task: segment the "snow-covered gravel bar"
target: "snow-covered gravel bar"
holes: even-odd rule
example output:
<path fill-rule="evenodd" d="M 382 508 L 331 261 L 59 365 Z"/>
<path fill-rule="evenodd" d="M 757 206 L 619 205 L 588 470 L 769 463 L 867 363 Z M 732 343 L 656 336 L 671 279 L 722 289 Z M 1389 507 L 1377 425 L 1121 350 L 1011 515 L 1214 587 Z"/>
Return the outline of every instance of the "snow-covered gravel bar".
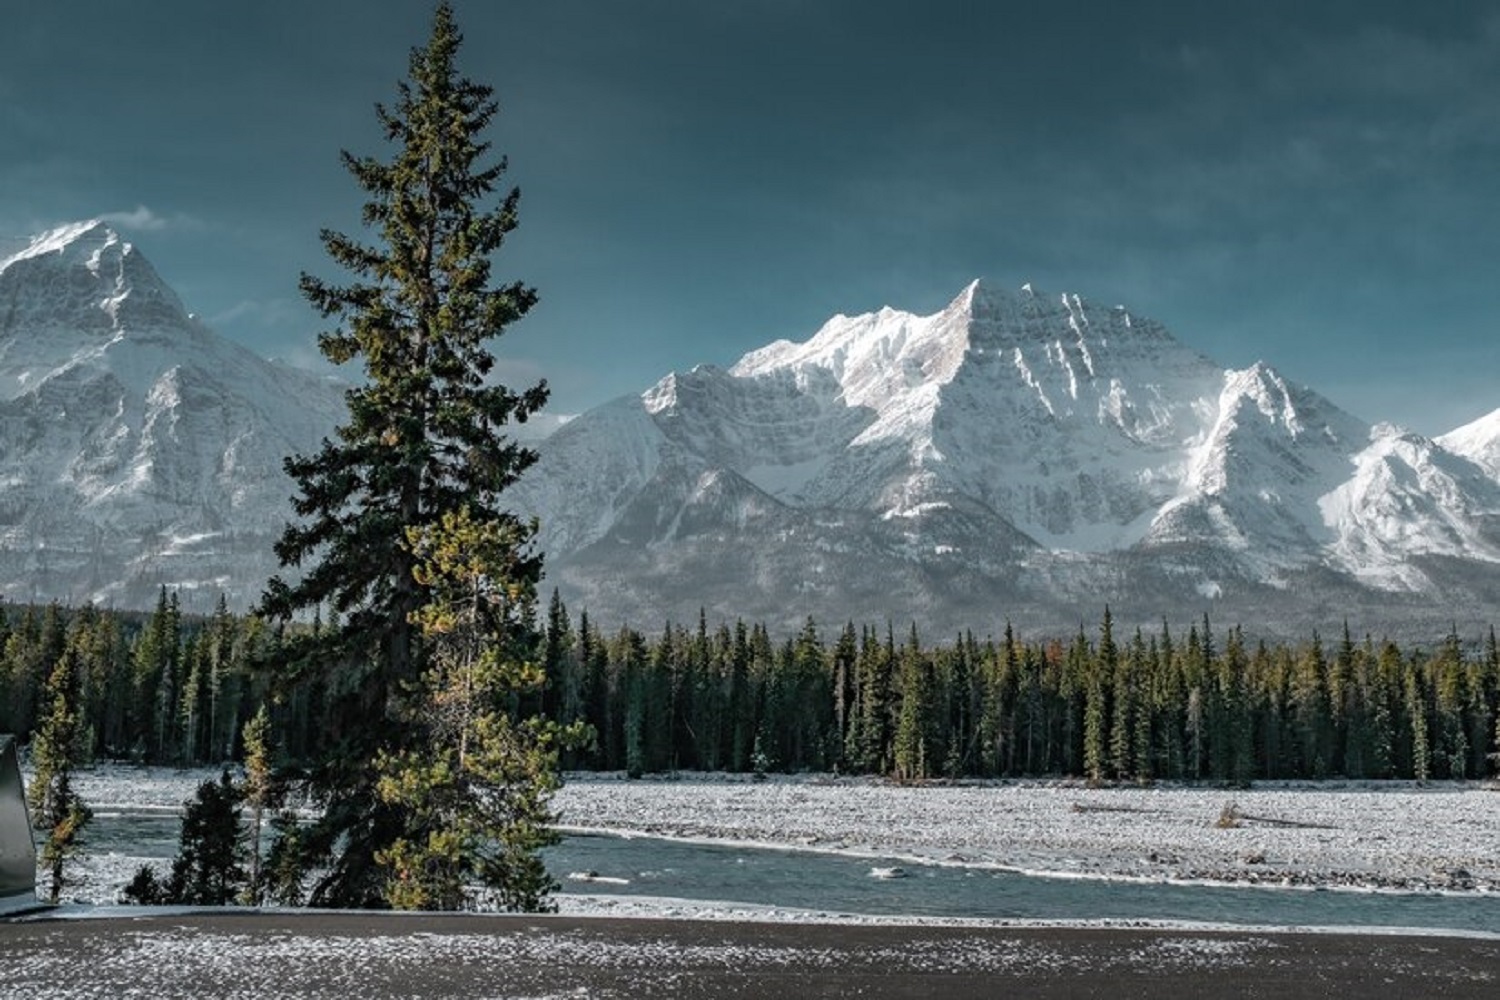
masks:
<path fill-rule="evenodd" d="M 934 863 L 973 864 L 1060 876 L 1347 887 L 1500 891 L 1500 790 L 1477 783 L 1380 783 L 1376 782 L 1261 784 L 1249 790 L 1194 786 L 1091 788 L 1075 782 L 1013 782 L 903 786 L 876 780 L 807 776 L 756 781 L 721 775 L 635 780 L 573 773 L 555 800 L 564 828 L 847 853 Z M 1237 825 L 1219 825 L 1227 809 L 1238 815 Z"/>

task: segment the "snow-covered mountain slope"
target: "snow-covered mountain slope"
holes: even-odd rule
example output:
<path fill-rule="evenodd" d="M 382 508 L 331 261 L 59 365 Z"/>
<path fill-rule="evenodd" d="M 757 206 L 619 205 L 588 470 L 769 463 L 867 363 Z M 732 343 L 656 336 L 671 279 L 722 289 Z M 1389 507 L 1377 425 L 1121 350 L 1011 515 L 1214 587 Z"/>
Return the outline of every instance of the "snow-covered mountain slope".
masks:
<path fill-rule="evenodd" d="M 727 371 L 708 366 L 670 375 L 645 392 L 580 416 L 543 445 L 543 461 L 518 484 L 515 497 L 540 518 L 553 581 L 597 611 L 640 618 L 684 617 L 703 604 L 716 611 L 792 620 L 815 609 L 823 618 L 873 616 L 979 626 L 997 614 L 1092 615 L 1104 601 L 1136 607 L 1147 617 L 1234 600 L 1248 618 L 1264 607 L 1285 618 L 1310 610 L 1306 589 L 1409 616 L 1433 603 L 1461 564 L 1466 588 L 1500 581 L 1499 495 L 1479 456 L 1356 418 L 1265 364 L 1227 371 L 1176 340 L 1156 323 L 1070 295 L 1003 291 L 975 281 L 939 313 L 922 317 L 888 308 L 856 317 L 836 316 L 806 342 L 778 341 L 746 355 Z M 1473 431 L 1470 452 L 1495 443 L 1496 435 Z"/>
<path fill-rule="evenodd" d="M 1472 422 L 1440 436 L 1436 440 L 1441 447 L 1455 454 L 1468 458 L 1483 467 L 1491 476 L 1500 478 L 1500 409 L 1496 409 Z"/>
<path fill-rule="evenodd" d="M 1354 457 L 1354 475 L 1319 500 L 1320 512 L 1335 534 L 1328 552 L 1331 563 L 1383 589 L 1425 589 L 1429 581 L 1411 561 L 1411 556 L 1430 555 L 1500 564 L 1500 485 L 1476 462 L 1448 451 L 1434 441 L 1389 425 L 1375 427 L 1369 445 Z"/>
<path fill-rule="evenodd" d="M 73 224 L 36 237 L 24 250 L 0 261 L 0 592 L 13 599 L 65 598 L 148 608 L 159 585 L 226 594 L 239 607 L 253 601 L 275 561 L 270 547 L 289 515 L 293 485 L 281 469 L 285 455 L 313 450 L 343 414 L 342 392 L 327 380 L 261 358 L 211 332 L 190 315 L 140 252 L 101 222 Z"/>

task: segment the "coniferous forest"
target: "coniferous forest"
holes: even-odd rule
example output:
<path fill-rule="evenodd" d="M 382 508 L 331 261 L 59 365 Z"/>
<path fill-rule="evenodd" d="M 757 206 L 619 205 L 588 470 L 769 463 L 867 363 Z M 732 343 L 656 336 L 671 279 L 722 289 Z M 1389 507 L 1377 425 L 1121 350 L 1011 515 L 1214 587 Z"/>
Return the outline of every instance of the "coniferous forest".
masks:
<path fill-rule="evenodd" d="M 583 722 L 592 737 L 562 754 L 565 768 L 646 774 L 683 770 L 754 772 L 824 771 L 888 776 L 900 780 L 978 777 L 1073 776 L 1100 782 L 1199 781 L 1240 784 L 1262 779 L 1391 778 L 1426 780 L 1482 778 L 1500 771 L 1500 655 L 1493 629 L 1423 647 L 1352 634 L 1347 627 L 1294 642 L 1269 642 L 1204 621 L 1118 635 L 1108 613 L 1070 638 L 1023 639 L 1008 625 L 999 639 L 966 634 L 936 643 L 912 627 L 807 624 L 794 636 L 774 636 L 759 623 L 669 625 L 649 634 L 627 627 L 605 631 L 584 613 L 574 619 L 554 593 L 531 655 L 546 677 L 540 692 L 516 709 L 566 725 Z M 52 606 L 0 606 L 0 728 L 30 741 L 40 729 L 47 680 L 61 663 L 75 674 L 78 756 L 191 767 L 241 759 L 243 727 L 264 703 L 270 707 L 272 741 L 285 767 L 316 758 L 333 726 L 337 694 L 307 684 L 274 696 L 265 680 L 302 646 L 289 634 L 337 627 L 324 621 L 283 626 L 220 609 L 206 618 L 181 615 L 174 595 L 163 592 L 154 613 L 138 614 Z"/>

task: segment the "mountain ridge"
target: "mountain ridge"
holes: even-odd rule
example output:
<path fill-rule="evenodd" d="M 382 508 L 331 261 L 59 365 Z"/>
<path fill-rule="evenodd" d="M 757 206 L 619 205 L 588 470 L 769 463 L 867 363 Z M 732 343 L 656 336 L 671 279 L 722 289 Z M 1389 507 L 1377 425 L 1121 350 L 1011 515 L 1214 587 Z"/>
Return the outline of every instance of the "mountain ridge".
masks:
<path fill-rule="evenodd" d="M 724 614 L 756 613 L 795 624 L 776 596 L 797 594 L 796 606 L 839 621 L 864 600 L 839 595 L 849 578 L 873 573 L 889 580 L 882 617 L 906 618 L 928 608 L 945 627 L 1004 602 L 1061 622 L 1083 598 L 1096 605 L 1158 589 L 1160 607 L 1142 615 L 1183 614 L 1210 604 L 1239 614 L 1264 603 L 1289 620 L 1307 609 L 1298 592 L 1313 585 L 1363 608 L 1393 607 L 1402 621 L 1438 599 L 1451 609 L 1455 578 L 1493 594 L 1500 558 L 1492 527 L 1500 505 L 1494 474 L 1462 450 L 1362 421 L 1262 361 L 1243 369 L 1225 369 L 1125 307 L 1099 307 L 1078 294 L 1046 295 L 1029 286 L 1010 293 L 975 280 L 938 312 L 922 316 L 893 309 L 832 318 L 804 341 L 780 340 L 748 352 L 728 370 L 706 365 L 670 374 L 642 393 L 580 416 L 542 445 L 542 461 L 516 488 L 522 508 L 539 516 L 554 580 L 594 610 L 683 618 L 695 613 L 694 594 L 728 592 L 738 599 L 709 609 Z M 608 465 L 605 501 L 578 470 L 619 452 L 634 459 Z M 1485 424 L 1466 433 L 1473 452 L 1500 438 Z M 711 498 L 729 482 L 743 483 L 721 511 Z M 713 578 L 715 565 L 736 566 L 741 586 Z M 1412 470 L 1405 478 L 1389 474 L 1398 459 Z"/>
<path fill-rule="evenodd" d="M 794 626 L 810 613 L 822 621 L 914 621 L 938 631 L 994 628 L 1007 617 L 1037 629 L 1068 629 L 1109 603 L 1122 623 L 1215 616 L 1295 630 L 1331 614 L 1391 629 L 1488 614 L 1500 596 L 1500 410 L 1434 439 L 1358 418 L 1264 362 L 1227 369 L 1125 307 L 974 281 L 928 316 L 892 309 L 832 317 L 804 341 L 780 340 L 747 352 L 730 367 L 695 366 L 577 416 L 540 443 L 541 459 L 504 498 L 540 520 L 546 582 L 596 619 L 650 624 L 710 614 Z M 162 584 L 246 608 L 275 567 L 272 545 L 292 511 L 283 457 L 311 452 L 344 416 L 340 385 L 235 346 L 195 319 L 136 247 L 94 221 L 53 229 L 0 261 L 0 593 L 11 599 L 59 598 L 148 607 Z"/>

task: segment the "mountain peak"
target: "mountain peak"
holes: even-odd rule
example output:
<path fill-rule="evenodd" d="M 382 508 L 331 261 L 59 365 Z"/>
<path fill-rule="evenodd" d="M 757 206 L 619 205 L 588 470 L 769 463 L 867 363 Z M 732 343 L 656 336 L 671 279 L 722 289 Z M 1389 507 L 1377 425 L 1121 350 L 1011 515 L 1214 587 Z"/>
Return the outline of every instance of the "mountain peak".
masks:
<path fill-rule="evenodd" d="M 1444 448 L 1478 463 L 1496 477 L 1500 479 L 1500 408 L 1473 421 L 1440 436 L 1436 440 Z"/>
<path fill-rule="evenodd" d="M 1016 288 L 1005 287 L 985 277 L 976 277 L 968 283 L 948 305 L 947 310 L 956 309 L 987 311 L 1002 305 L 1017 307 L 1024 303 L 1037 300 L 1050 300 L 1055 298 L 1048 293 L 1037 290 L 1030 281 Z M 1060 297 L 1067 300 L 1067 294 Z"/>
<path fill-rule="evenodd" d="M 1489 439 L 1500 438 L 1500 407 L 1439 437 L 1440 442 L 1451 441 L 1458 442 L 1465 438 Z"/>
<path fill-rule="evenodd" d="M 119 235 L 102 220 L 92 219 L 65 224 L 54 229 L 33 236 L 29 247 L 20 256 L 38 256 L 46 253 L 63 252 L 74 247 L 102 245 L 119 242 Z"/>
<path fill-rule="evenodd" d="M 0 298 L 7 306 L 0 324 L 0 335 L 34 334 L 44 330 L 68 329 L 93 333 L 187 328 L 191 322 L 181 302 L 140 252 L 103 221 L 96 219 L 66 224 L 32 237 L 22 251 L 0 260 Z"/>
<path fill-rule="evenodd" d="M 781 339 L 744 355 L 731 370 L 731 375 L 754 376 L 777 369 L 816 366 L 831 369 L 840 380 L 851 366 L 863 369 L 916 359 L 922 368 L 930 368 L 933 353 L 948 356 L 955 364 L 967 346 L 967 333 L 971 322 L 1015 312 L 1017 300 L 978 277 L 967 284 L 944 308 L 934 314 L 923 316 L 886 305 L 876 311 L 852 316 L 841 313 L 828 320 L 811 338 L 800 342 Z"/>
<path fill-rule="evenodd" d="M 31 599 L 46 597 L 148 603 L 159 585 L 182 586 L 187 597 L 226 591 L 233 604 L 245 606 L 271 568 L 270 546 L 286 516 L 284 455 L 313 451 L 344 412 L 337 388 L 308 374 L 269 363 L 191 320 L 144 255 L 98 219 L 58 227 L 31 238 L 19 253 L 0 257 L 0 508 L 7 512 L 0 533 L 0 597 Z"/>
<path fill-rule="evenodd" d="M 946 314 L 966 314 L 972 316 L 993 312 L 999 304 L 1014 297 L 1015 293 L 995 287 L 994 283 L 981 278 L 975 278 L 967 284 L 942 312 Z M 1029 295 L 1031 286 L 1027 284 L 1021 290 L 1020 295 Z"/>

